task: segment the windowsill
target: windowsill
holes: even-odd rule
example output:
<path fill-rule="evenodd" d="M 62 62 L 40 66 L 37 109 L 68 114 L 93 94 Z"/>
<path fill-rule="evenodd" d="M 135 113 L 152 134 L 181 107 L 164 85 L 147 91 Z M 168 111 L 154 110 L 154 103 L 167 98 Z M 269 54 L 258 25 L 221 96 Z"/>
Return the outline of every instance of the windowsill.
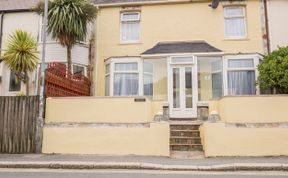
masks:
<path fill-rule="evenodd" d="M 87 47 L 90 45 L 88 43 L 80 42 L 76 42 L 75 45 L 78 45 Z M 60 42 L 58 41 L 46 41 L 46 44 L 60 44 Z M 41 41 L 40 41 L 37 43 L 41 45 L 44 43 Z"/>
<path fill-rule="evenodd" d="M 229 38 L 224 38 L 223 41 L 249 41 L 250 39 L 246 37 L 242 37 L 236 38 L 238 37 L 232 38 L 233 37 Z"/>
<path fill-rule="evenodd" d="M 120 41 L 119 45 L 129 45 L 142 44 L 142 42 L 140 41 Z"/>

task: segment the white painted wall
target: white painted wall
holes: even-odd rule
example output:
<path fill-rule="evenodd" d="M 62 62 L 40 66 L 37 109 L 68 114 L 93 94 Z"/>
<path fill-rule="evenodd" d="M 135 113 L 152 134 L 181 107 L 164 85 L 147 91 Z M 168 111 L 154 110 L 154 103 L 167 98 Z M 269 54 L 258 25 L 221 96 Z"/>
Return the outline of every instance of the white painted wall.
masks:
<path fill-rule="evenodd" d="M 13 13 L 5 13 L 3 23 L 3 31 L 2 46 L 2 50 L 5 50 L 6 42 L 9 37 L 9 35 L 13 33 L 17 29 L 21 29 L 26 31 L 30 33 L 39 41 L 39 37 L 41 32 L 41 17 L 33 12 L 17 12 Z M 46 62 L 66 62 L 66 49 L 56 42 L 48 42 L 46 50 L 47 51 L 46 56 Z M 82 44 L 78 44 L 73 47 L 72 52 L 72 62 L 77 64 L 84 65 L 89 65 L 89 46 Z M 10 70 L 4 65 L 0 63 L 0 77 L 2 74 L 2 81 L 0 84 L 0 95 L 15 95 L 20 92 L 9 92 Z M 32 73 L 30 77 L 31 81 L 30 88 L 30 94 L 36 94 L 36 73 Z M 38 46 L 39 54 L 39 59 L 41 59 L 42 53 L 41 55 L 42 46 L 40 41 Z M 26 85 L 22 84 L 21 91 L 25 92 L 25 86 Z M 1 74 L 1 64 L 3 69 Z M 90 31 L 88 34 L 90 35 Z"/>
<path fill-rule="evenodd" d="M 288 0 L 268 0 L 268 17 L 269 23 L 270 39 L 271 45 L 270 43 L 271 50 L 274 50 L 278 48 L 279 45 L 281 47 L 288 46 L 288 25 L 287 21 L 288 17 Z"/>

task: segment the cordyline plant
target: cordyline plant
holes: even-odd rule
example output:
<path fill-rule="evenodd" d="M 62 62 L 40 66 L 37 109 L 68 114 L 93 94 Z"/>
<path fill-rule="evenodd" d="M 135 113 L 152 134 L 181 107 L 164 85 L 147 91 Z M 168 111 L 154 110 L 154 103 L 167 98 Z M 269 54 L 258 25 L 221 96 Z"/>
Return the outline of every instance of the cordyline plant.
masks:
<path fill-rule="evenodd" d="M 61 45 L 67 49 L 67 58 L 68 70 L 72 73 L 72 66 L 71 51 L 73 46 L 78 42 L 84 40 L 87 34 L 87 24 L 92 23 L 96 16 L 97 8 L 87 0 L 50 0 L 48 7 L 48 26 L 47 30 L 53 39 L 59 41 Z M 44 2 L 41 0 L 33 10 L 39 14 L 43 15 L 44 9 Z"/>
<path fill-rule="evenodd" d="M 284 47 L 282 48 L 278 48 L 280 49 L 274 51 L 270 54 L 264 57 L 263 63 L 262 63 L 258 66 L 259 74 L 258 80 L 257 82 L 261 89 L 270 90 L 275 94 L 288 94 L 288 47 Z"/>
<path fill-rule="evenodd" d="M 2 58 L 4 62 L 9 68 L 11 70 L 15 72 L 17 76 L 18 79 L 26 84 L 26 96 L 29 96 L 29 72 L 33 72 L 36 69 L 39 62 L 37 47 L 38 46 L 37 41 L 33 36 L 25 31 L 21 30 L 16 30 L 13 34 L 9 36 L 9 38 L 7 42 L 7 49 L 4 50 L 4 54 Z"/>

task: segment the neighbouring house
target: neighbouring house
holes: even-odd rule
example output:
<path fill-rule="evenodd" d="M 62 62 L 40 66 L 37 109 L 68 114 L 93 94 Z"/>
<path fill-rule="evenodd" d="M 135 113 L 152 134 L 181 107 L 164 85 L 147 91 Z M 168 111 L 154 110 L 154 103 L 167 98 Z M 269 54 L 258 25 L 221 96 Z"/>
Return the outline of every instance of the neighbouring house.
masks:
<path fill-rule="evenodd" d="M 170 118 L 197 118 L 197 107 L 207 107 L 209 100 L 218 99 L 223 96 L 236 95 L 259 95 L 259 90 L 255 83 L 258 74 L 257 67 L 266 49 L 263 43 L 262 17 L 261 8 L 262 4 L 259 0 L 236 1 L 220 1 L 218 7 L 210 7 L 211 1 L 188 1 L 184 0 L 172 1 L 155 1 L 151 0 L 127 1 L 121 0 L 113 1 L 93 0 L 99 8 L 97 20 L 96 43 L 98 44 L 95 53 L 96 96 L 144 96 L 161 104 L 168 103 L 170 112 Z"/>
<path fill-rule="evenodd" d="M 279 48 L 280 47 L 284 47 L 288 46 L 288 27 L 287 23 L 283 22 L 288 18 L 287 8 L 288 10 L 288 1 L 284 0 L 265 0 L 267 12 L 266 16 L 269 35 L 268 37 L 269 43 L 270 51 L 272 51 Z"/>
<path fill-rule="evenodd" d="M 2 55 L 5 49 L 5 42 L 12 33 L 17 29 L 21 29 L 26 31 L 30 33 L 38 40 L 39 44 L 38 50 L 40 51 L 39 58 L 41 62 L 42 38 L 42 16 L 38 15 L 31 10 L 38 2 L 40 0 L 4 0 L 0 2 L 0 25 L 1 23 L 0 32 L 0 47 Z M 91 30 L 90 29 L 87 38 L 73 47 L 72 51 L 73 73 L 81 73 L 88 76 L 87 67 L 90 63 L 89 55 Z M 17 81 L 15 74 L 6 67 L 2 62 L 0 65 L 0 95 L 16 95 L 20 93 L 25 93 L 25 87 L 23 83 Z M 67 59 L 66 58 L 66 48 L 62 47 L 59 43 L 48 36 L 46 50 L 46 62 L 57 62 L 66 63 Z M 36 71 L 31 74 L 30 94 L 32 95 L 37 93 L 38 78 L 37 77 L 38 72 Z"/>

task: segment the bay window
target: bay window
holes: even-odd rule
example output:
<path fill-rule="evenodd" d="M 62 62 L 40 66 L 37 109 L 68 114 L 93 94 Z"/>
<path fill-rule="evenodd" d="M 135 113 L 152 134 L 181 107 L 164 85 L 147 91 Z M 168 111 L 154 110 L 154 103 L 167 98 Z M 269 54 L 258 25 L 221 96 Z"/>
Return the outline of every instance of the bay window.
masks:
<path fill-rule="evenodd" d="M 138 12 L 126 12 L 121 14 L 121 37 L 120 37 L 121 42 L 135 42 L 139 41 L 140 37 L 140 13 Z"/>
<path fill-rule="evenodd" d="M 108 96 L 135 96 L 139 95 L 140 91 L 142 91 L 140 85 L 140 76 L 143 76 L 140 71 L 142 71 L 140 66 L 142 66 L 142 63 L 140 59 L 136 58 L 131 59 L 127 58 L 113 58 L 106 64 L 105 81 L 105 95 Z"/>
<path fill-rule="evenodd" d="M 228 58 L 226 62 L 227 64 L 227 95 L 255 95 L 256 93 L 256 75 L 257 67 L 256 67 L 259 62 L 259 60 L 254 58 L 234 58 L 230 59 Z"/>
<path fill-rule="evenodd" d="M 224 27 L 225 38 L 244 38 L 246 35 L 246 31 L 245 12 L 245 7 L 241 6 L 233 6 L 229 7 L 224 7 L 224 21 L 225 29 Z"/>

